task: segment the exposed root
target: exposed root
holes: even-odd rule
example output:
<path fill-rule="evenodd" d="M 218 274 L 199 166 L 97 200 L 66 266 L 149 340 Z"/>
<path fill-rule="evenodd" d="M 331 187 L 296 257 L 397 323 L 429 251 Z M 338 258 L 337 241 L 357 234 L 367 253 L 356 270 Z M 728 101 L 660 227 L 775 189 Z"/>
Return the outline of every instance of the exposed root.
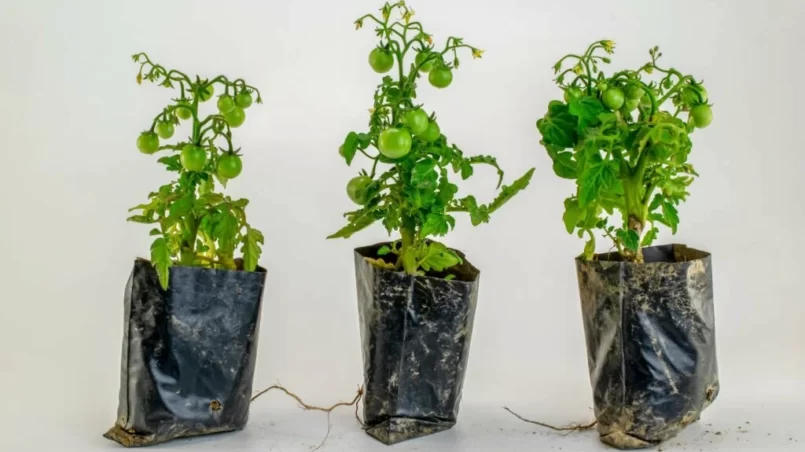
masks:
<path fill-rule="evenodd" d="M 354 399 L 350 402 L 339 402 L 329 407 L 321 407 L 307 404 L 297 395 L 280 385 L 274 385 L 256 393 L 251 399 L 252 403 L 258 398 L 272 390 L 279 390 L 295 400 L 305 411 L 319 411 L 327 414 L 327 422 L 328 428 L 325 436 L 319 445 L 312 449 L 311 452 L 317 451 L 323 448 L 330 434 L 332 426 L 330 416 L 333 410 L 343 406 L 356 406 L 356 419 L 357 417 L 358 405 L 363 395 L 363 386 L 359 387 Z M 358 421 L 363 425 L 363 423 L 358 417 Z"/>
<path fill-rule="evenodd" d="M 359 414 L 359 410 L 360 400 L 358 400 L 355 404 L 355 417 L 358 422 L 361 426 L 362 428 L 366 429 L 367 426 L 365 422 L 360 418 Z"/>
<path fill-rule="evenodd" d="M 548 424 L 532 420 L 527 419 L 516 413 L 507 407 L 502 408 L 507 411 L 522 421 L 556 431 L 561 432 L 565 432 L 568 434 L 575 432 L 587 431 L 593 428 L 597 425 L 597 420 L 588 425 L 573 424 L 569 426 L 565 427 L 558 427 Z"/>
<path fill-rule="evenodd" d="M 327 417 L 327 423 L 328 427 L 325 436 L 319 445 L 312 449 L 311 452 L 315 452 L 324 447 L 325 444 L 328 438 L 331 431 L 331 421 L 330 419 L 331 411 L 326 411 Z"/>

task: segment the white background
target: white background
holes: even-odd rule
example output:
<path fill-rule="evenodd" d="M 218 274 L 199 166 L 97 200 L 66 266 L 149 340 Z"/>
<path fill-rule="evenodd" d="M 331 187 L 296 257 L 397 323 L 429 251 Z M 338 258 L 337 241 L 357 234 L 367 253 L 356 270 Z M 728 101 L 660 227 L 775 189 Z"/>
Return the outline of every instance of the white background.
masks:
<path fill-rule="evenodd" d="M 0 2 L 0 133 L 3 170 L 0 179 L 0 450 L 91 450 L 114 447 L 99 436 L 115 419 L 123 312 L 123 289 L 134 258 L 148 255 L 148 226 L 124 222 L 128 210 L 170 177 L 155 160 L 136 151 L 135 139 L 172 94 L 151 84 L 136 85 L 131 53 L 147 51 L 155 61 L 193 74 L 241 76 L 263 91 L 265 103 L 247 110 L 248 120 L 234 135 L 244 152 L 245 172 L 228 187 L 231 194 L 250 198 L 249 220 L 266 234 L 263 264 L 268 271 L 255 386 L 281 382 L 316 404 L 348 399 L 363 379 L 351 249 L 387 238 L 380 224 L 348 240 L 327 241 L 323 238 L 343 225 L 341 213 L 352 208 L 343 188 L 358 169 L 347 167 L 336 151 L 349 130 L 364 131 L 378 78 L 365 61 L 376 41 L 370 26 L 355 32 L 353 19 L 381 7 L 381 1 L 7 1 Z M 419 92 L 428 109 L 437 112 L 443 132 L 469 154 L 496 154 L 510 181 L 536 166 L 532 185 L 484 225 L 474 228 L 463 218 L 446 242 L 465 251 L 483 275 L 460 428 L 401 448 L 473 450 L 519 438 L 507 451 L 543 446 L 588 451 L 599 447 L 593 433 L 569 439 L 540 433 L 499 413 L 503 404 L 556 424 L 590 419 L 591 400 L 573 259 L 584 243 L 564 232 L 561 201 L 573 190 L 572 182 L 555 178 L 534 124 L 550 100 L 561 95 L 552 81 L 552 63 L 568 52 L 582 51 L 591 41 L 610 37 L 618 43 L 613 69 L 642 64 L 655 43 L 663 49 L 665 63 L 704 80 L 714 106 L 714 125 L 695 134 L 692 160 L 702 176 L 691 188 L 692 197 L 680 210 L 682 224 L 676 238 L 663 230 L 661 242 L 678 241 L 713 252 L 722 397 L 702 420 L 724 429 L 724 435 L 707 436 L 708 426 L 696 426 L 683 439 L 698 448 L 803 450 L 805 439 L 794 421 L 805 413 L 805 305 L 802 294 L 802 238 L 805 155 L 801 138 L 805 1 L 651 1 L 422 0 L 409 2 L 438 42 L 454 34 L 487 51 L 482 61 L 465 57 L 449 89 L 438 91 L 424 83 Z M 241 434 L 176 443 L 180 449 L 307 450 L 318 441 L 327 423 L 316 415 L 296 412 L 292 403 L 274 395 L 253 410 L 251 426 Z M 346 450 L 380 447 L 359 432 L 345 411 L 332 418 Z M 461 190 L 487 200 L 493 196 L 494 174 L 481 168 Z M 753 433 L 742 438 L 734 429 L 755 420 Z M 339 449 L 339 435 L 333 436 L 328 448 Z"/>

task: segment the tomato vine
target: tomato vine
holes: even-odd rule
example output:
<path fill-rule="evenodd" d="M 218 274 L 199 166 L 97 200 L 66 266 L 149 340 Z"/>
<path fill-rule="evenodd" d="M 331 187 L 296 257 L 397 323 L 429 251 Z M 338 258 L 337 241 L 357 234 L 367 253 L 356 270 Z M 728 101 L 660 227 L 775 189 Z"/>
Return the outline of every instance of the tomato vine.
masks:
<path fill-rule="evenodd" d="M 374 261 L 376 265 L 420 275 L 430 272 L 442 272 L 460 263 L 461 259 L 457 254 L 432 238 L 446 235 L 455 225 L 454 212 L 468 213 L 473 225 L 488 222 L 491 214 L 528 185 L 533 173 L 532 169 L 508 186 L 501 186 L 504 174 L 493 156 L 467 156 L 441 132 L 435 113 L 426 113 L 422 104 L 416 103 L 418 79 L 425 73 L 431 86 L 442 89 L 448 87 L 453 79 L 453 72 L 460 66 L 459 51 L 468 50 L 474 58 L 480 58 L 484 52 L 456 37 L 448 37 L 442 49 L 435 48 L 431 35 L 425 32 L 421 23 L 412 19 L 414 12 L 403 1 L 385 4 L 381 9 L 381 17 L 368 13 L 355 21 L 356 28 L 360 30 L 366 21 L 376 25 L 375 32 L 381 42 L 369 54 L 369 64 L 376 73 L 388 73 L 396 66 L 397 76 L 386 75 L 374 93 L 374 106 L 370 111 L 369 130 L 365 132 L 349 132 L 339 151 L 349 166 L 359 152 L 372 162 L 371 171 L 362 170 L 347 186 L 347 195 L 361 208 L 345 214 L 349 224 L 328 238 L 347 238 L 380 220 L 389 233 L 399 231 L 401 238 L 379 251 L 381 256 L 390 256 Z M 466 179 L 473 175 L 475 165 L 489 165 L 498 172 L 500 193 L 490 204 L 480 204 L 473 195 L 457 199 L 458 186 L 449 181 L 449 169 Z M 414 58 L 406 67 L 406 58 L 413 53 Z M 398 14 L 401 18 L 391 21 L 392 14 Z M 381 171 L 381 164 L 389 167 Z"/>
<path fill-rule="evenodd" d="M 583 256 L 590 260 L 595 254 L 595 230 L 600 231 L 612 240 L 617 251 L 628 260 L 642 262 L 641 248 L 652 244 L 657 237 L 659 224 L 667 225 L 675 234 L 679 223 L 677 206 L 689 195 L 687 188 L 698 175 L 688 158 L 693 146 L 689 136 L 698 128 L 707 127 L 713 119 L 706 88 L 692 76 L 657 64 L 662 54 L 657 46 L 649 50 L 651 60 L 636 70 L 622 70 L 609 77 L 598 66 L 610 63 L 609 55 L 614 53 L 614 42 L 605 40 L 592 43 L 584 54 L 569 54 L 558 61 L 554 67 L 557 83 L 564 92 L 564 101 L 551 101 L 545 116 L 537 121 L 543 144 L 552 160 L 555 173 L 560 177 L 577 181 L 576 193 L 565 200 L 564 223 L 569 233 L 588 237 Z M 622 215 L 622 226 L 611 225 L 608 218 L 617 211 Z M 648 80 L 652 74 L 656 74 L 655 80 Z"/>
<path fill-rule="evenodd" d="M 169 269 L 175 265 L 234 270 L 241 268 L 247 271 L 255 271 L 262 250 L 263 234 L 248 223 L 245 209 L 248 204 L 248 199 L 233 199 L 216 191 L 216 181 L 225 187 L 228 180 L 238 177 L 242 169 L 241 151 L 233 147 L 232 130 L 245 122 L 245 109 L 251 105 L 255 93 L 257 103 L 262 103 L 259 91 L 241 79 L 231 80 L 222 75 L 211 79 L 192 78 L 180 71 L 153 63 L 144 52 L 132 56 L 133 61 L 139 64 L 138 84 L 145 80 L 179 91 L 179 96 L 155 116 L 148 130 L 141 133 L 137 140 L 137 148 L 146 155 L 162 151 L 171 153 L 158 159 L 168 171 L 178 173 L 178 178 L 149 194 L 149 201 L 134 207 L 129 211 L 140 211 L 127 220 L 157 226 L 150 232 L 155 239 L 151 246 L 151 260 L 156 269 L 163 289 L 168 287 Z M 216 87 L 224 90 L 217 103 L 219 112 L 202 117 L 199 107 L 214 96 Z M 162 141 L 171 139 L 182 119 L 190 122 L 192 132 L 190 136 L 170 144 Z M 243 257 L 241 262 L 235 259 L 234 254 L 239 245 Z"/>

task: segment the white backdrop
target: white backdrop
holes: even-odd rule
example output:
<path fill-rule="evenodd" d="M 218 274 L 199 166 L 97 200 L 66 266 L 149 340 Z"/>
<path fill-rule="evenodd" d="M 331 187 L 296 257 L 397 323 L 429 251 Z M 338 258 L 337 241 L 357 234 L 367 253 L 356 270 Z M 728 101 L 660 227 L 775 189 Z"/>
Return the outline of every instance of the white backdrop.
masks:
<path fill-rule="evenodd" d="M 135 140 L 172 93 L 151 84 L 136 85 L 131 53 L 146 51 L 156 61 L 192 74 L 240 76 L 261 89 L 265 103 L 247 110 L 248 120 L 234 135 L 245 154 L 243 175 L 229 185 L 229 194 L 251 198 L 250 221 L 267 236 L 262 265 L 268 268 L 256 387 L 280 381 L 317 403 L 349 397 L 362 379 L 352 248 L 386 238 L 380 224 L 344 242 L 323 239 L 343 224 L 341 213 L 352 208 L 343 188 L 358 169 L 347 167 L 336 151 L 348 131 L 365 129 L 373 90 L 380 78 L 367 65 L 367 55 L 376 42 L 371 28 L 354 31 L 353 20 L 382 6 L 381 0 L 325 1 L 18 1 L 0 2 L 0 150 L 5 163 L 0 182 L 0 320 L 0 432 L 28 423 L 83 425 L 100 434 L 115 418 L 123 312 L 123 289 L 134 258 L 148 255 L 148 226 L 126 223 L 127 210 L 170 177 L 155 160 L 136 151 Z M 591 400 L 573 259 L 584 243 L 564 231 L 562 200 L 574 189 L 571 182 L 555 178 L 534 124 L 560 92 L 553 86 L 551 65 L 564 54 L 583 50 L 591 41 L 610 37 L 618 43 L 613 67 L 641 65 L 655 43 L 663 49 L 665 63 L 704 79 L 716 116 L 712 127 L 695 134 L 692 160 L 702 177 L 694 183 L 690 200 L 680 208 L 681 226 L 676 238 L 663 230 L 660 242 L 678 241 L 713 252 L 719 355 L 724 397 L 739 401 L 743 388 L 805 399 L 805 341 L 801 243 L 805 157 L 800 139 L 805 1 L 657 1 L 411 0 L 418 18 L 438 41 L 454 34 L 487 51 L 482 61 L 466 57 L 449 89 L 438 91 L 424 83 L 419 97 L 438 114 L 443 132 L 469 154 L 496 154 L 510 181 L 532 167 L 537 167 L 531 186 L 485 224 L 474 229 L 465 218 L 445 241 L 464 251 L 483 274 L 465 394 L 465 401 L 531 407 L 561 403 L 563 412 L 588 417 Z M 461 189 L 487 199 L 493 195 L 494 173 L 483 170 Z"/>

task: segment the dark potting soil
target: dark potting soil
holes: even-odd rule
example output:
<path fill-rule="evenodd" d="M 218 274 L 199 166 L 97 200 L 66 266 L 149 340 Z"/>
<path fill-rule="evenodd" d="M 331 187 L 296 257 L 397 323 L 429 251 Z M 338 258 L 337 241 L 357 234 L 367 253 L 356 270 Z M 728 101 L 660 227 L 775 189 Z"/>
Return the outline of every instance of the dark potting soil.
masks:
<path fill-rule="evenodd" d="M 711 255 L 709 253 L 688 247 L 685 245 L 676 244 L 658 247 L 643 248 L 644 264 L 661 263 L 674 263 L 687 262 L 705 258 Z M 612 262 L 625 262 L 624 257 L 617 252 L 595 254 L 593 260 L 597 261 Z"/>

